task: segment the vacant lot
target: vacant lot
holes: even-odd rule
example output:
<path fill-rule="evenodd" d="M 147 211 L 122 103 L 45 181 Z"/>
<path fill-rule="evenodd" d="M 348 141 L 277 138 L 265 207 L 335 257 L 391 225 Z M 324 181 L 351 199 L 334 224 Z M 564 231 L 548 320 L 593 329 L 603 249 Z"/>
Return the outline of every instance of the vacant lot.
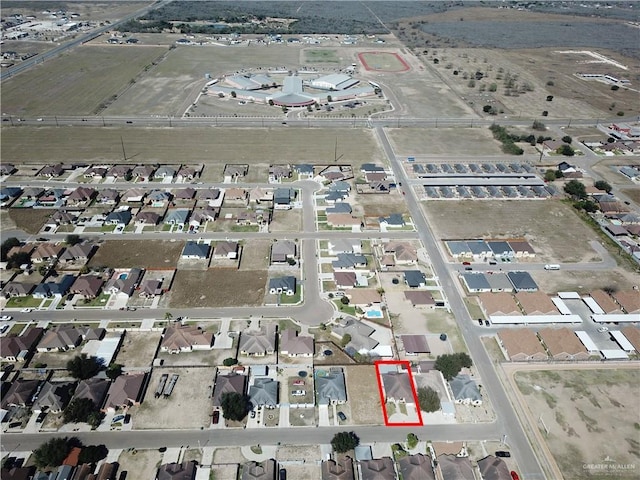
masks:
<path fill-rule="evenodd" d="M 596 261 L 600 258 L 589 245 L 588 241 L 597 239 L 596 235 L 588 226 L 584 224 L 571 207 L 559 201 L 547 200 L 543 201 L 489 201 L 427 202 L 422 204 L 436 237 L 441 239 L 504 238 L 525 237 L 532 245 L 537 255 L 536 260 L 541 262 L 548 261 L 569 262 Z M 576 243 L 575 238 L 581 239 Z"/>
<path fill-rule="evenodd" d="M 356 365 L 345 367 L 345 373 L 347 389 L 347 400 L 350 406 L 351 414 L 351 421 L 355 424 L 384 424 L 383 416 L 375 370 L 374 365 Z"/>
<path fill-rule="evenodd" d="M 171 293 L 170 307 L 175 308 L 251 306 L 260 305 L 264 296 L 267 274 L 265 270 L 240 271 L 232 270 L 221 272 L 217 270 L 199 271 L 182 271 L 178 270 Z M 238 292 L 243 292 L 242 296 L 238 297 Z"/>
<path fill-rule="evenodd" d="M 38 115 L 42 114 L 73 115 L 89 115 L 98 111 L 101 104 L 105 104 L 124 91 L 128 84 L 140 74 L 144 68 L 163 55 L 168 49 L 160 47 L 136 48 L 114 48 L 110 46 L 89 46 L 85 45 L 59 57 L 55 61 L 47 62 L 23 73 L 18 77 L 7 80 L 3 85 L 1 97 L 4 112 L 16 115 Z M 33 94 L 42 92 L 46 90 L 46 94 Z"/>
<path fill-rule="evenodd" d="M 269 230 L 272 232 L 296 232 L 300 230 L 302 222 L 302 210 L 295 210 L 274 210 L 272 220 L 269 226 Z"/>
<path fill-rule="evenodd" d="M 211 410 L 210 398 L 211 390 L 215 376 L 215 368 L 160 368 L 153 371 L 143 404 L 133 410 L 134 420 L 134 428 L 141 429 L 165 428 L 170 429 L 196 429 L 202 427 L 208 428 L 210 421 L 209 415 Z M 162 395 L 158 397 L 154 396 L 162 374 L 168 374 L 170 379 L 173 374 L 178 374 L 179 378 L 171 395 L 166 398 Z M 177 416 L 176 412 L 181 412 Z"/>
<path fill-rule="evenodd" d="M 204 163 L 206 172 L 210 165 L 241 162 L 250 164 L 281 163 L 283 158 L 295 158 L 297 162 L 307 162 L 325 165 L 334 161 L 336 141 L 341 161 L 355 166 L 365 162 L 382 162 L 383 157 L 376 144 L 371 131 L 356 129 L 271 129 L 191 128 L 187 129 L 122 127 L 50 128 L 2 128 L 2 152 L 3 162 L 25 163 L 86 162 L 92 163 L 120 161 L 122 154 L 121 137 L 126 147 L 127 155 L 137 163 L 174 163 L 177 157 L 184 163 Z M 220 181 L 221 175 L 215 177 L 215 181 Z"/>
<path fill-rule="evenodd" d="M 388 129 L 388 137 L 392 142 L 394 150 L 398 156 L 415 156 L 419 158 L 423 155 L 454 156 L 467 155 L 496 155 L 501 154 L 501 148 L 499 143 L 493 139 L 492 135 L 488 128 L 441 128 L 419 129 L 410 128 Z"/>
<path fill-rule="evenodd" d="M 89 262 L 89 266 L 101 266 L 115 268 L 139 267 L 156 269 L 163 268 L 175 268 L 179 257 L 184 246 L 184 241 L 143 240 L 111 241 L 107 240 L 101 245 L 93 258 Z"/>
<path fill-rule="evenodd" d="M 116 358 L 117 363 L 124 365 L 126 367 L 146 367 L 151 365 L 159 344 L 161 336 L 161 332 L 144 332 L 126 331 Z"/>
<path fill-rule="evenodd" d="M 523 405 L 529 410 L 531 427 L 541 433 L 565 479 L 593 478 L 637 478 L 637 468 L 624 470 L 624 465 L 637 466 L 640 459 L 640 443 L 638 439 L 637 399 L 639 392 L 637 368 L 594 368 L 590 366 L 584 369 L 564 370 L 516 371 L 515 376 L 517 387 L 524 398 Z M 550 432 L 545 431 L 542 422 Z"/>
<path fill-rule="evenodd" d="M 145 479 L 156 478 L 157 470 L 161 463 L 163 454 L 156 449 L 152 450 L 140 450 L 124 451 L 118 459 L 119 467 L 118 471 L 120 478 L 135 479 Z M 122 472 L 127 472 L 125 477 Z"/>
<path fill-rule="evenodd" d="M 354 215 L 363 215 L 373 217 L 387 216 L 394 213 L 399 213 L 404 215 L 408 214 L 407 206 L 401 194 L 394 190 L 391 194 L 360 194 L 355 197 L 355 201 L 352 204 Z"/>
<path fill-rule="evenodd" d="M 268 240 L 250 239 L 252 240 L 246 240 L 243 249 L 239 269 L 242 270 L 258 270 L 267 269 L 269 265 L 271 246 L 272 242 Z"/>
<path fill-rule="evenodd" d="M 20 208 L 21 209 L 12 208 L 8 210 L 8 215 L 11 220 L 15 224 L 16 228 L 21 229 L 30 234 L 37 234 L 47 220 L 56 210 L 46 209 Z"/>

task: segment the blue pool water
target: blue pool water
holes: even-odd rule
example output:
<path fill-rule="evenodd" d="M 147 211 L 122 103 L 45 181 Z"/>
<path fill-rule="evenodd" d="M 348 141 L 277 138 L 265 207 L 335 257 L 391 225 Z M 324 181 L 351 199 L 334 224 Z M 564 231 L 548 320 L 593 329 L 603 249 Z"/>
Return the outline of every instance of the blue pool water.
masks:
<path fill-rule="evenodd" d="M 383 318 L 383 312 L 379 310 L 371 310 L 366 312 L 366 316 L 369 318 Z"/>
<path fill-rule="evenodd" d="M 124 274 L 119 275 L 119 279 L 124 280 L 126 279 L 128 275 L 126 273 L 122 273 Z"/>

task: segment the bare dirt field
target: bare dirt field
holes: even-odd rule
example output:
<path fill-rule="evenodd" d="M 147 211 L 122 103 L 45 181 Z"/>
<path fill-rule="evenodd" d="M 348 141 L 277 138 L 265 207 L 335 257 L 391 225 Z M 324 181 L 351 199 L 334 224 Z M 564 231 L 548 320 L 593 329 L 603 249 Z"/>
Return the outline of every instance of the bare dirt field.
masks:
<path fill-rule="evenodd" d="M 10 208 L 8 211 L 8 216 L 18 229 L 21 229 L 30 234 L 37 234 L 41 229 L 47 220 L 55 211 L 51 209 L 18 208 Z"/>
<path fill-rule="evenodd" d="M 595 289 L 601 289 L 606 287 L 610 287 L 619 290 L 630 290 L 633 286 L 638 284 L 638 278 L 637 273 L 628 271 L 621 268 L 617 268 L 613 270 L 603 271 L 574 271 L 564 270 L 553 272 L 530 272 L 532 276 L 542 291 L 548 292 L 577 291 L 585 294 Z"/>
<path fill-rule="evenodd" d="M 303 480 L 322 480 L 321 471 L 317 464 L 321 459 L 320 446 L 302 446 L 288 447 L 284 447 L 279 447 L 277 451 L 277 461 L 282 462 L 299 462 L 301 463 L 286 464 L 287 478 Z"/>
<path fill-rule="evenodd" d="M 597 239 L 596 234 L 579 218 L 571 207 L 559 201 L 547 200 L 543 201 L 490 201 L 426 202 L 422 204 L 437 237 L 441 239 L 502 238 L 512 238 L 525 237 L 536 251 L 536 261 L 565 262 L 596 261 L 600 259 L 596 252 L 589 246 L 588 241 Z M 578 237 L 581 242 L 575 242 Z M 568 250 L 567 245 L 573 246 Z"/>
<path fill-rule="evenodd" d="M 70 53 L 22 73 L 19 77 L 7 80 L 3 85 L 1 97 L 3 106 L 3 111 L 15 115 L 37 115 L 41 114 L 74 115 L 89 115 L 100 111 L 100 105 L 112 101 L 113 97 L 120 94 L 143 70 L 147 66 L 164 54 L 167 50 L 160 47 L 136 48 L 122 48 L 110 46 L 85 46 L 75 49 Z M 39 92 L 46 88 L 47 95 L 34 95 L 33 92 Z"/>
<path fill-rule="evenodd" d="M 358 165 L 364 162 L 382 162 L 384 157 L 378 148 L 371 131 L 356 129 L 231 129 L 191 128 L 187 129 L 118 127 L 78 128 L 43 128 L 2 128 L 2 150 L 3 162 L 25 163 L 86 162 L 119 162 L 122 158 L 121 136 L 126 147 L 127 155 L 137 163 L 173 163 L 177 157 L 184 163 L 204 163 L 207 170 L 209 165 L 228 163 L 281 163 L 283 158 L 295 158 L 297 162 L 310 162 L 316 164 L 328 164 L 333 162 L 335 155 L 335 145 L 337 140 L 338 150 L 344 162 Z M 220 181 L 221 177 L 216 177 L 215 181 Z"/>
<path fill-rule="evenodd" d="M 248 270 L 266 270 L 269 266 L 269 261 L 272 242 L 269 240 L 252 239 L 244 241 L 245 242 L 239 268 L 241 271 Z"/>
<path fill-rule="evenodd" d="M 121 347 L 117 353 L 116 362 L 127 367 L 146 367 L 151 365 L 159 344 L 161 336 L 161 332 L 140 332 L 128 331 L 125 332 Z"/>
<path fill-rule="evenodd" d="M 208 428 L 210 421 L 211 406 L 210 397 L 215 375 L 215 368 L 208 368 L 161 368 L 153 370 L 144 401 L 140 406 L 132 409 L 133 420 L 135 429 L 152 429 L 156 428 L 179 429 L 196 429 L 201 427 Z M 163 374 L 168 374 L 170 379 L 173 374 L 178 374 L 179 377 L 172 394 L 167 399 L 163 396 L 155 397 L 155 391 Z M 180 416 L 175 414 L 181 412 Z"/>
<path fill-rule="evenodd" d="M 220 465 L 212 465 L 211 469 L 211 473 L 212 477 L 216 480 L 237 480 L 239 469 L 239 464 L 222 464 Z"/>
<path fill-rule="evenodd" d="M 170 306 L 186 308 L 202 307 L 256 306 L 261 304 L 264 296 L 267 274 L 266 270 L 248 270 L 244 271 L 232 270 L 225 270 L 223 275 L 217 270 L 209 270 L 207 271 L 177 271 L 171 293 Z M 237 297 L 239 291 L 245 292 L 241 298 Z"/>
<path fill-rule="evenodd" d="M 481 155 L 501 155 L 501 148 L 499 143 L 493 139 L 492 135 L 488 128 L 440 128 L 416 129 L 412 128 L 388 129 L 387 133 L 393 145 L 395 153 L 400 157 L 405 156 L 436 155 L 440 156 Z"/>
<path fill-rule="evenodd" d="M 353 215 L 364 215 L 374 217 L 387 216 L 394 213 L 399 213 L 404 215 L 408 215 L 408 208 L 401 194 L 397 191 L 393 191 L 388 194 L 363 194 L 357 195 L 352 203 Z"/>
<path fill-rule="evenodd" d="M 157 470 L 161 463 L 163 454 L 156 450 L 140 450 L 124 451 L 117 460 L 120 466 L 118 471 L 122 478 L 122 472 L 127 472 L 126 479 L 149 479 L 156 478 Z"/>
<path fill-rule="evenodd" d="M 374 365 L 353 365 L 344 368 L 347 388 L 347 399 L 351 412 L 350 420 L 355 424 L 383 424 L 384 422 L 377 381 L 376 376 L 376 371 Z"/>
<path fill-rule="evenodd" d="M 102 266 L 113 268 L 129 268 L 136 266 L 147 268 L 160 269 L 175 268 L 184 245 L 183 241 L 174 241 L 152 240 L 112 241 L 106 240 L 99 248 L 94 257 L 90 260 L 89 265 L 93 267 Z"/>
<path fill-rule="evenodd" d="M 81 350 L 81 346 L 78 348 L 64 352 L 36 352 L 31 359 L 30 364 L 32 366 L 39 364 L 44 364 L 49 368 L 66 368 L 67 362 L 75 357 L 75 356 L 80 355 Z"/>
<path fill-rule="evenodd" d="M 302 210 L 274 210 L 272 221 L 269 226 L 269 230 L 272 232 L 299 232 L 302 224 Z"/>
<path fill-rule="evenodd" d="M 636 187 L 638 188 L 626 188 L 620 189 L 621 192 L 631 199 L 631 201 L 635 203 L 636 205 L 640 205 L 640 187 Z"/>
<path fill-rule="evenodd" d="M 222 464 L 235 463 L 240 464 L 245 462 L 248 460 L 241 453 L 240 447 L 228 447 L 226 448 L 216 448 L 213 459 L 213 464 Z"/>
<path fill-rule="evenodd" d="M 639 428 L 636 400 L 640 392 L 637 367 L 622 368 L 618 367 L 604 369 L 591 366 L 579 369 L 527 370 L 515 369 L 514 377 L 522 399 L 522 404 L 528 408 L 530 427 L 539 433 L 555 460 L 565 479 L 602 478 L 632 479 L 637 477 L 640 455 Z"/>
<path fill-rule="evenodd" d="M 606 157 L 593 166 L 593 170 L 601 176 L 607 181 L 613 185 L 622 186 L 628 186 L 630 187 L 634 185 L 630 179 L 620 173 L 617 167 L 628 165 L 638 164 L 637 157 L 634 159 L 624 156 L 616 156 L 614 157 Z"/>

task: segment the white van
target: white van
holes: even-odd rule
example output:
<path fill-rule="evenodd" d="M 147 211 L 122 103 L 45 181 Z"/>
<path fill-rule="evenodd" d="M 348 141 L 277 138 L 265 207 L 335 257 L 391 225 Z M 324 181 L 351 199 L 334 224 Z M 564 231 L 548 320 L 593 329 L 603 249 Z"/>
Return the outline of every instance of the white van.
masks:
<path fill-rule="evenodd" d="M 544 267 L 545 270 L 560 270 L 560 265 L 558 264 L 546 264 Z"/>

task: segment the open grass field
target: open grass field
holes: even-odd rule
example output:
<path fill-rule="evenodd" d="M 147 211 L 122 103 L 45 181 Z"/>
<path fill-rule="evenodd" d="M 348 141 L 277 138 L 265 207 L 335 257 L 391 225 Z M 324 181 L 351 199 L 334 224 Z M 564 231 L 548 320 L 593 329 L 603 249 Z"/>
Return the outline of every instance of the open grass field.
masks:
<path fill-rule="evenodd" d="M 339 63 L 339 59 L 338 55 L 337 50 L 331 49 L 305 49 L 303 52 L 304 60 L 309 63 Z"/>
<path fill-rule="evenodd" d="M 350 421 L 357 425 L 360 424 L 383 424 L 384 422 L 381 404 L 379 394 L 375 368 L 373 365 L 354 365 L 345 367 L 345 375 L 347 390 L 347 400 L 350 407 L 351 415 Z"/>
<path fill-rule="evenodd" d="M 154 429 L 158 428 L 177 429 L 196 429 L 201 427 L 208 428 L 210 421 L 210 400 L 211 390 L 215 376 L 215 368 L 160 368 L 153 371 L 143 403 L 132 411 L 135 429 Z M 155 391 L 163 374 L 173 375 L 178 373 L 179 377 L 172 394 L 167 399 L 163 396 L 155 397 Z M 181 412 L 179 416 L 175 414 Z"/>
<path fill-rule="evenodd" d="M 395 152 L 399 157 L 410 156 L 415 156 L 419 159 L 421 155 L 453 156 L 468 155 L 476 156 L 480 155 L 501 155 L 501 149 L 500 144 L 494 140 L 488 128 L 431 128 L 425 129 L 402 128 L 387 130 L 387 134 L 392 143 Z"/>
<path fill-rule="evenodd" d="M 176 272 L 174 284 L 171 293 L 170 306 L 174 308 L 253 306 L 262 305 L 268 273 L 264 270 L 241 271 L 235 270 L 226 270 L 222 272 L 218 270 L 198 271 L 180 271 Z M 238 297 L 238 292 L 244 292 L 242 298 Z"/>
<path fill-rule="evenodd" d="M 408 71 L 410 68 L 408 64 L 404 61 L 400 55 L 394 52 L 374 51 L 360 52 L 358 56 L 364 68 L 370 71 L 392 73 Z"/>
<path fill-rule="evenodd" d="M 88 115 L 94 113 L 101 104 L 112 101 L 112 95 L 119 95 L 135 77 L 139 75 L 144 68 L 162 55 L 167 49 L 159 47 L 139 48 L 114 48 L 110 46 L 83 46 L 50 62 L 40 65 L 4 82 L 1 94 L 3 112 L 15 115 L 38 115 L 42 114 L 55 115 Z"/>
<path fill-rule="evenodd" d="M 637 367 L 600 369 L 587 366 L 580 369 L 560 370 L 516 371 L 515 381 L 523 399 L 522 405 L 529 410 L 531 427 L 539 432 L 566 480 L 615 478 L 620 480 L 637 478 L 640 455 L 639 428 L 636 399 L 640 393 Z M 540 421 L 540 417 L 549 430 L 548 435 Z"/>
<path fill-rule="evenodd" d="M 90 266 L 103 266 L 113 268 L 129 268 L 136 266 L 147 268 L 161 268 L 166 269 L 175 268 L 179 257 L 184 246 L 184 242 L 178 241 L 148 240 L 140 241 L 141 240 L 111 241 L 107 240 L 101 245 L 96 253 L 89 263 Z"/>
<path fill-rule="evenodd" d="M 85 162 L 121 161 L 122 157 L 121 136 L 131 162 L 142 163 L 174 163 L 178 157 L 182 163 L 222 164 L 227 163 L 282 163 L 283 158 L 295 158 L 297 162 L 309 162 L 317 164 L 330 164 L 334 162 L 336 140 L 341 161 L 355 166 L 365 162 L 381 162 L 383 158 L 370 131 L 357 129 L 211 129 L 180 129 L 162 128 L 158 129 L 109 127 L 105 128 L 16 128 L 2 129 L 2 162 L 26 163 Z"/>
<path fill-rule="evenodd" d="M 593 261 L 599 257 L 587 242 L 598 238 L 594 232 L 579 218 L 572 207 L 560 201 L 546 200 L 544 201 L 493 201 L 423 202 L 422 205 L 437 238 L 443 239 L 498 238 L 508 238 L 525 237 L 535 249 L 537 261 L 566 262 Z"/>
<path fill-rule="evenodd" d="M 18 229 L 21 229 L 30 234 L 37 234 L 47 220 L 55 211 L 51 209 L 15 208 L 10 208 L 8 211 L 8 216 Z"/>

